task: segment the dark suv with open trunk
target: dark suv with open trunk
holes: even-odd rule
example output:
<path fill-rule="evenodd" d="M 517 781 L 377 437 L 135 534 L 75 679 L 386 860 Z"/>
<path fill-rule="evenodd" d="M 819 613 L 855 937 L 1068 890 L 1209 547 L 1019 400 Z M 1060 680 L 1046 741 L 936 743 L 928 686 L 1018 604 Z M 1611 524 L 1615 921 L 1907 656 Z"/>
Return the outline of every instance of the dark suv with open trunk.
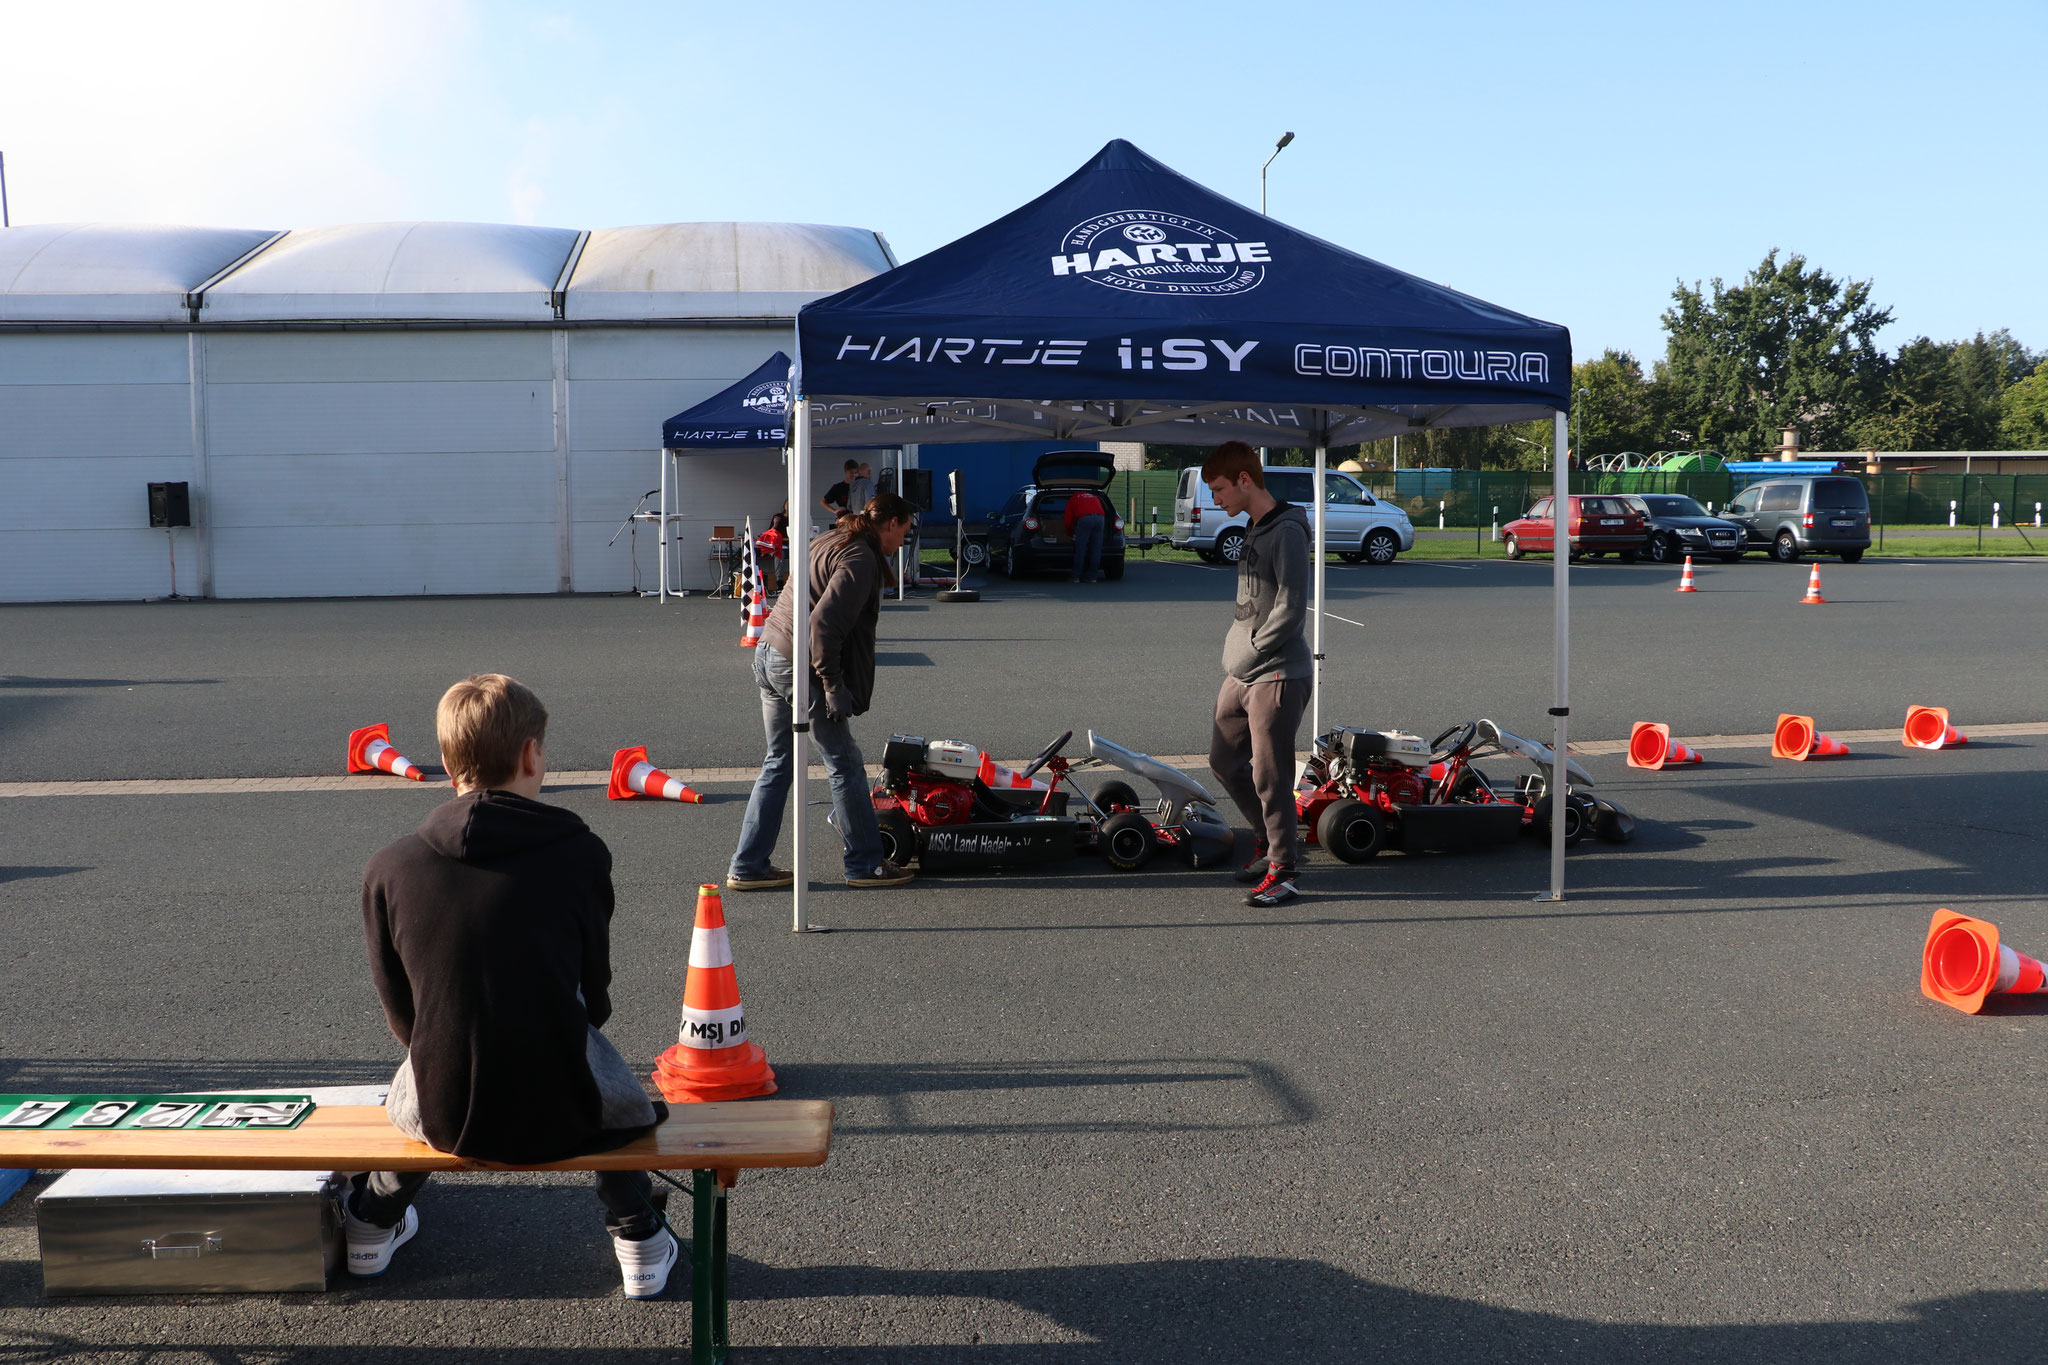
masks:
<path fill-rule="evenodd" d="M 1779 562 L 1790 562 L 1805 554 L 1837 554 L 1847 563 L 1857 563 L 1871 543 L 1869 508 L 1866 490 L 1859 480 L 1835 474 L 1774 479 L 1740 490 L 1720 514 L 1745 528 L 1745 549 L 1765 549 Z"/>

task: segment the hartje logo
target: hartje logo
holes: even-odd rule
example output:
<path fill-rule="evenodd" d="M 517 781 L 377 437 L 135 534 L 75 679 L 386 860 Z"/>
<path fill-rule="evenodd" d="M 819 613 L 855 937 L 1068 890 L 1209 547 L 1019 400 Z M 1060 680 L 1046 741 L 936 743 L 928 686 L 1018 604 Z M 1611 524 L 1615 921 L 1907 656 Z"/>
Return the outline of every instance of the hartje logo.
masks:
<path fill-rule="evenodd" d="M 787 411 L 789 391 L 787 381 L 774 380 L 752 387 L 742 401 L 742 406 L 751 411 L 780 415 Z"/>
<path fill-rule="evenodd" d="M 1054 276 L 1079 276 L 1101 285 L 1132 292 L 1187 295 L 1221 295 L 1245 292 L 1262 284 L 1270 257 L 1264 241 L 1239 241 L 1220 228 L 1188 217 L 1149 210 L 1126 210 L 1090 217 L 1062 236 L 1062 253 L 1050 258 Z"/>

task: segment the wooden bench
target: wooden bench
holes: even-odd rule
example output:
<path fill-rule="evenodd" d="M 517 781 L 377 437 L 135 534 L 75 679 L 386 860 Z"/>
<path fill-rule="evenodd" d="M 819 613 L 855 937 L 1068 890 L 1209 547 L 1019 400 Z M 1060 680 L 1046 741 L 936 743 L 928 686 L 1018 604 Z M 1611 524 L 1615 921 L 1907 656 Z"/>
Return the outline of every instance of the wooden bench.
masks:
<path fill-rule="evenodd" d="M 564 1161 L 518 1166 L 472 1160 L 436 1150 L 399 1134 L 379 1106 L 320 1106 L 290 1130 L 0 1129 L 0 1168 L 64 1169 L 105 1168 L 348 1171 L 585 1171 L 608 1170 L 693 1171 L 692 1365 L 717 1365 L 727 1357 L 727 1197 L 741 1170 L 819 1166 L 828 1158 L 834 1107 L 816 1100 L 752 1101 L 672 1105 L 669 1119 L 627 1146 Z"/>

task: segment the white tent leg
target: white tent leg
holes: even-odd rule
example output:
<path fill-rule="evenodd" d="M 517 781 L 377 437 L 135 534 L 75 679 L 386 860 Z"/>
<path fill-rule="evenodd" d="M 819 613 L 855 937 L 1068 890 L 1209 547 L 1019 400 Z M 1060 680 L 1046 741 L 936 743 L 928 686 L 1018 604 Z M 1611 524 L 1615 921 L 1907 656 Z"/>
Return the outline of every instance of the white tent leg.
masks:
<path fill-rule="evenodd" d="M 792 758 L 794 778 L 791 789 L 789 813 L 794 880 L 792 888 L 793 932 L 808 931 L 807 898 L 808 889 L 807 836 L 810 670 L 808 630 L 808 579 L 811 437 L 808 398 L 796 397 L 790 414 L 792 445 L 789 478 L 789 574 L 784 590 L 791 598 L 792 674 Z"/>
<path fill-rule="evenodd" d="M 658 589 L 658 605 L 665 605 L 669 579 L 668 562 L 669 526 L 669 471 L 672 458 L 665 447 L 660 453 L 660 496 L 658 508 L 659 545 L 658 566 L 660 581 Z"/>
<path fill-rule="evenodd" d="M 1566 808 L 1569 797 L 1567 751 L 1569 708 L 1569 581 L 1570 535 L 1568 418 L 1561 410 L 1554 415 L 1553 497 L 1554 691 L 1552 748 L 1554 759 L 1548 789 L 1551 805 L 1551 858 L 1549 891 L 1539 900 L 1564 901 Z"/>
<path fill-rule="evenodd" d="M 1327 447 L 1319 442 L 1316 447 L 1313 481 L 1314 496 L 1313 575 L 1314 611 L 1313 615 L 1311 721 L 1311 753 L 1315 737 L 1323 733 L 1320 721 L 1324 651 L 1325 584 L 1327 547 L 1326 534 L 1326 495 Z"/>

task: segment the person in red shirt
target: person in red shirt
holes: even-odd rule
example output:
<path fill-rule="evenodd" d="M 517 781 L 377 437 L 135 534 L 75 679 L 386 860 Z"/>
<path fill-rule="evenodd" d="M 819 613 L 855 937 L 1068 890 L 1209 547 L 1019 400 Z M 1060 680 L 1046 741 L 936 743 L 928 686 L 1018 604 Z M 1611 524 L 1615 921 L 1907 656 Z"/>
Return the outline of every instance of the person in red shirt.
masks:
<path fill-rule="evenodd" d="M 1064 526 L 1072 541 L 1074 554 L 1068 582 L 1101 581 L 1104 576 L 1101 570 L 1101 558 L 1107 520 L 1107 506 L 1097 494 L 1084 489 L 1073 493 L 1067 501 L 1064 517 Z"/>

